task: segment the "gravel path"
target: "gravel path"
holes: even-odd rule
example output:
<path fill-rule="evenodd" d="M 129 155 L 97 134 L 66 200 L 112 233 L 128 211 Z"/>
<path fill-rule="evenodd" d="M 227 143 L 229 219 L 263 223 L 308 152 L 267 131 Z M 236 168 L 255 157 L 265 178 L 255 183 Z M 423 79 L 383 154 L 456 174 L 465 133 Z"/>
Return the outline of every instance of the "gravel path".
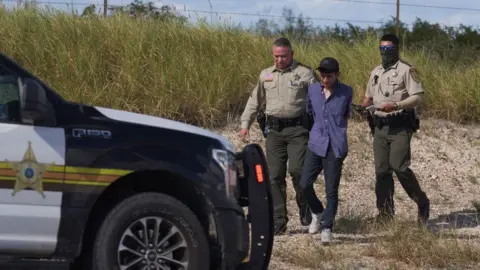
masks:
<path fill-rule="evenodd" d="M 373 247 L 382 241 L 368 234 L 361 227 L 362 222 L 376 214 L 374 187 L 374 174 L 372 150 L 372 140 L 366 122 L 351 121 L 349 128 L 349 155 L 345 162 L 340 188 L 340 200 L 335 233 L 336 243 L 330 247 L 323 247 L 318 241 L 319 235 L 308 235 L 305 228 L 300 225 L 290 178 L 287 179 L 288 189 L 288 205 L 290 220 L 288 230 L 291 234 L 276 237 L 273 256 L 270 269 L 388 269 L 416 269 L 415 264 L 388 258 L 380 258 L 375 254 L 380 250 Z M 458 233 L 480 237 L 480 228 L 474 205 L 480 208 L 480 126 L 459 126 L 447 121 L 431 120 L 422 120 L 421 128 L 412 141 L 412 168 L 417 175 L 421 185 L 431 200 L 431 215 L 428 227 L 435 229 L 441 228 L 454 229 Z M 416 205 L 407 195 L 395 177 L 395 198 L 397 218 L 413 222 L 416 216 Z M 226 136 L 235 143 L 238 151 L 244 144 L 238 139 L 238 125 L 230 125 L 218 132 Z M 265 141 L 254 123 L 248 143 L 258 143 L 265 149 Z M 320 175 L 315 187 L 320 199 L 324 202 L 323 175 Z M 462 269 L 467 269 L 465 264 Z"/>

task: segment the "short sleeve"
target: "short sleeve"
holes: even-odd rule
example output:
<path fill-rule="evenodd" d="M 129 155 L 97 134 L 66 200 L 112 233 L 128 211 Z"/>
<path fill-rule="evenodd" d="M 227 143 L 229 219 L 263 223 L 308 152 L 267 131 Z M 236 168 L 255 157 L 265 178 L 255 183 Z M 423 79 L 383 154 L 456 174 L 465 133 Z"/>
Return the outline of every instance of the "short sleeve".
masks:
<path fill-rule="evenodd" d="M 374 69 L 371 73 L 366 86 L 365 97 L 369 98 L 373 98 L 374 90 L 374 86 L 373 82 L 374 82 L 375 71 Z"/>
<path fill-rule="evenodd" d="M 423 93 L 424 91 L 420 78 L 418 71 L 415 67 L 410 67 L 405 74 L 405 85 L 409 95 L 414 95 L 419 93 Z"/>

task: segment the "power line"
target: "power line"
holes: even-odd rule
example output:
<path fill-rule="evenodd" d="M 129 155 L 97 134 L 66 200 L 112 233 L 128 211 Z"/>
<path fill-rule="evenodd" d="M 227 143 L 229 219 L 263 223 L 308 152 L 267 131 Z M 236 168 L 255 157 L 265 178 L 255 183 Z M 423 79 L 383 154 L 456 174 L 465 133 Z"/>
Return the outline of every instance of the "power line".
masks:
<path fill-rule="evenodd" d="M 229 12 L 216 11 L 194 10 L 187 10 L 185 11 L 179 10 L 177 11 L 186 12 L 211 13 L 218 14 L 236 15 L 247 16 L 264 17 L 279 18 L 283 18 L 286 16 L 280 15 L 259 14 L 251 13 Z M 345 19 L 331 18 L 309 17 L 304 17 L 304 19 L 316 20 L 331 21 L 355 22 L 364 23 L 370 23 L 381 24 L 384 22 L 380 21 L 360 20 L 351 20 Z M 289 18 L 296 19 L 300 18 L 301 17 L 295 16 L 289 16 Z"/>
<path fill-rule="evenodd" d="M 423 8 L 433 8 L 442 9 L 455 10 L 476 11 L 480 11 L 480 8 L 471 8 L 459 7 L 439 6 L 430 5 L 414 4 L 400 4 L 400 6 L 420 7 Z M 331 0 L 329 1 L 348 2 L 354 3 L 369 4 L 392 5 L 396 5 L 396 3 L 394 2 L 386 2 L 372 1 L 352 0 Z"/>
<path fill-rule="evenodd" d="M 286 17 L 282 15 L 262 14 L 254 13 L 230 12 L 220 11 L 198 10 L 182 10 L 178 9 L 177 12 L 192 13 L 220 14 L 228 15 L 251 16 L 258 17 L 281 18 Z M 353 20 L 337 18 L 333 18 L 313 17 L 305 16 L 302 18 L 317 21 L 326 21 L 343 22 L 362 23 L 381 24 L 386 23 L 382 21 L 364 20 Z M 76 2 L 71 3 L 56 1 L 50 1 L 33 1 L 32 5 L 33 4 L 45 4 L 77 6 L 86 6 L 95 5 L 94 3 Z M 329 0 L 331 1 L 348 2 L 366 4 L 374 4 L 393 5 L 397 4 L 394 2 L 363 1 L 360 0 Z M 430 8 L 458 9 L 476 11 L 480 11 L 480 9 L 474 9 L 450 7 L 434 6 L 411 4 L 399 4 L 402 6 L 410 6 Z M 16 2 L 19 0 L 0 0 L 4 2 Z M 300 18 L 300 16 L 291 16 L 288 18 L 296 19 Z M 106 5 L 109 7 L 116 7 L 120 5 Z M 402 23 L 405 25 L 411 25 L 406 23 Z M 96 5 L 102 5 L 97 2 Z"/>
<path fill-rule="evenodd" d="M 249 16 L 260 17 L 279 18 L 283 18 L 286 16 L 280 15 L 260 14 L 252 13 L 230 12 L 219 11 L 197 10 L 176 10 L 174 11 L 189 13 L 189 12 L 196 13 L 217 14 L 230 15 Z M 327 21 L 346 22 L 365 23 L 380 24 L 384 23 L 382 21 L 362 20 L 352 20 L 336 18 L 306 17 L 304 18 L 307 19 L 319 21 Z M 61 5 L 63 4 L 70 5 L 87 6 L 95 4 L 93 3 L 73 3 L 73 4 L 65 2 L 51 1 L 34 1 L 33 4 L 47 4 Z M 301 18 L 298 16 L 291 16 L 288 18 L 296 19 Z M 5 2 L 15 2 L 18 0 L 2 0 Z M 108 5 L 108 7 L 115 7 L 115 5 Z M 101 3 L 96 3 L 99 5 Z"/>
<path fill-rule="evenodd" d="M 480 8 L 451 7 L 447 6 L 422 5 L 420 4 L 400 4 L 400 6 L 405 6 L 427 8 L 434 8 L 441 9 L 458 10 L 473 11 L 480 12 Z M 274 17 L 284 17 L 279 15 L 267 15 L 244 13 L 222 12 L 209 11 L 197 10 L 188 10 L 192 12 L 211 13 L 219 13 L 237 15 L 255 16 Z M 346 2 L 364 4 L 392 5 L 396 5 L 396 2 L 384 2 L 374 1 L 352 0 L 331 0 L 329 1 Z M 353 20 L 340 19 L 314 18 L 310 18 L 317 20 L 326 20 L 349 21 L 356 22 L 377 23 L 381 23 L 377 21 Z M 53 1 L 34 1 L 31 3 L 46 4 L 71 4 L 72 3 Z M 74 2 L 73 5 L 87 6 L 95 3 L 86 3 Z M 0 2 L 17 2 L 17 0 L 1 0 Z M 111 6 L 117 6 L 115 5 L 108 5 Z"/>
<path fill-rule="evenodd" d="M 70 2 L 66 2 L 48 1 L 35 1 L 31 2 L 24 3 L 26 4 L 44 4 L 63 5 L 74 5 L 85 6 L 96 5 L 100 5 L 100 3 L 98 1 L 95 5 L 95 3 L 86 3 Z M 16 2 L 19 0 L 0 0 L 0 2 Z M 109 6 L 111 6 L 110 4 Z"/>

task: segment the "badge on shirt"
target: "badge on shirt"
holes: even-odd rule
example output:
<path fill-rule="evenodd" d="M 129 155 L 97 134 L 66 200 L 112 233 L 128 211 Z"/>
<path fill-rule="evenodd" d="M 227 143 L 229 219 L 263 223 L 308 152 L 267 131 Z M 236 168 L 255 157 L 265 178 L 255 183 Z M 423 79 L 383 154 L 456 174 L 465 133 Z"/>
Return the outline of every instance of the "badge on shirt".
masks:
<path fill-rule="evenodd" d="M 294 86 L 295 87 L 300 85 L 300 82 L 298 81 L 292 81 L 294 80 L 290 81 L 290 86 Z"/>
<path fill-rule="evenodd" d="M 264 80 L 265 81 L 269 82 L 272 81 L 273 81 L 273 74 L 269 73 L 270 74 L 266 74 Z"/>

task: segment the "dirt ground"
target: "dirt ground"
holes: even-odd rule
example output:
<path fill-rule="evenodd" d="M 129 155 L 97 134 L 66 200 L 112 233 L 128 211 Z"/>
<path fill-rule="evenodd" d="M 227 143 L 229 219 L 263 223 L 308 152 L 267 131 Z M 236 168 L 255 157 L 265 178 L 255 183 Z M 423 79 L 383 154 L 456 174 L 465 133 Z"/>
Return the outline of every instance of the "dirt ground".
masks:
<path fill-rule="evenodd" d="M 372 139 L 366 122 L 351 120 L 349 126 L 349 154 L 345 161 L 340 187 L 340 202 L 334 230 L 334 243 L 324 247 L 319 241 L 319 234 L 309 235 L 306 228 L 300 225 L 290 177 L 287 179 L 289 220 L 288 234 L 276 237 L 270 269 L 288 269 L 292 270 L 309 269 L 480 269 L 480 225 L 477 213 L 480 209 L 480 126 L 461 126 L 447 121 L 431 120 L 422 120 L 420 129 L 412 140 L 412 167 L 431 202 L 431 213 L 427 231 L 423 231 L 413 225 L 417 212 L 416 205 L 407 195 L 395 177 L 395 189 L 396 223 L 383 227 L 373 227 L 367 221 L 376 215 L 374 185 L 374 172 L 372 150 Z M 228 137 L 239 150 L 245 143 L 240 141 L 238 135 L 239 126 L 232 124 L 218 132 Z M 250 132 L 249 143 L 258 143 L 265 149 L 265 142 L 255 123 Z M 315 188 L 320 199 L 325 203 L 323 184 L 323 174 L 318 177 Z"/>

